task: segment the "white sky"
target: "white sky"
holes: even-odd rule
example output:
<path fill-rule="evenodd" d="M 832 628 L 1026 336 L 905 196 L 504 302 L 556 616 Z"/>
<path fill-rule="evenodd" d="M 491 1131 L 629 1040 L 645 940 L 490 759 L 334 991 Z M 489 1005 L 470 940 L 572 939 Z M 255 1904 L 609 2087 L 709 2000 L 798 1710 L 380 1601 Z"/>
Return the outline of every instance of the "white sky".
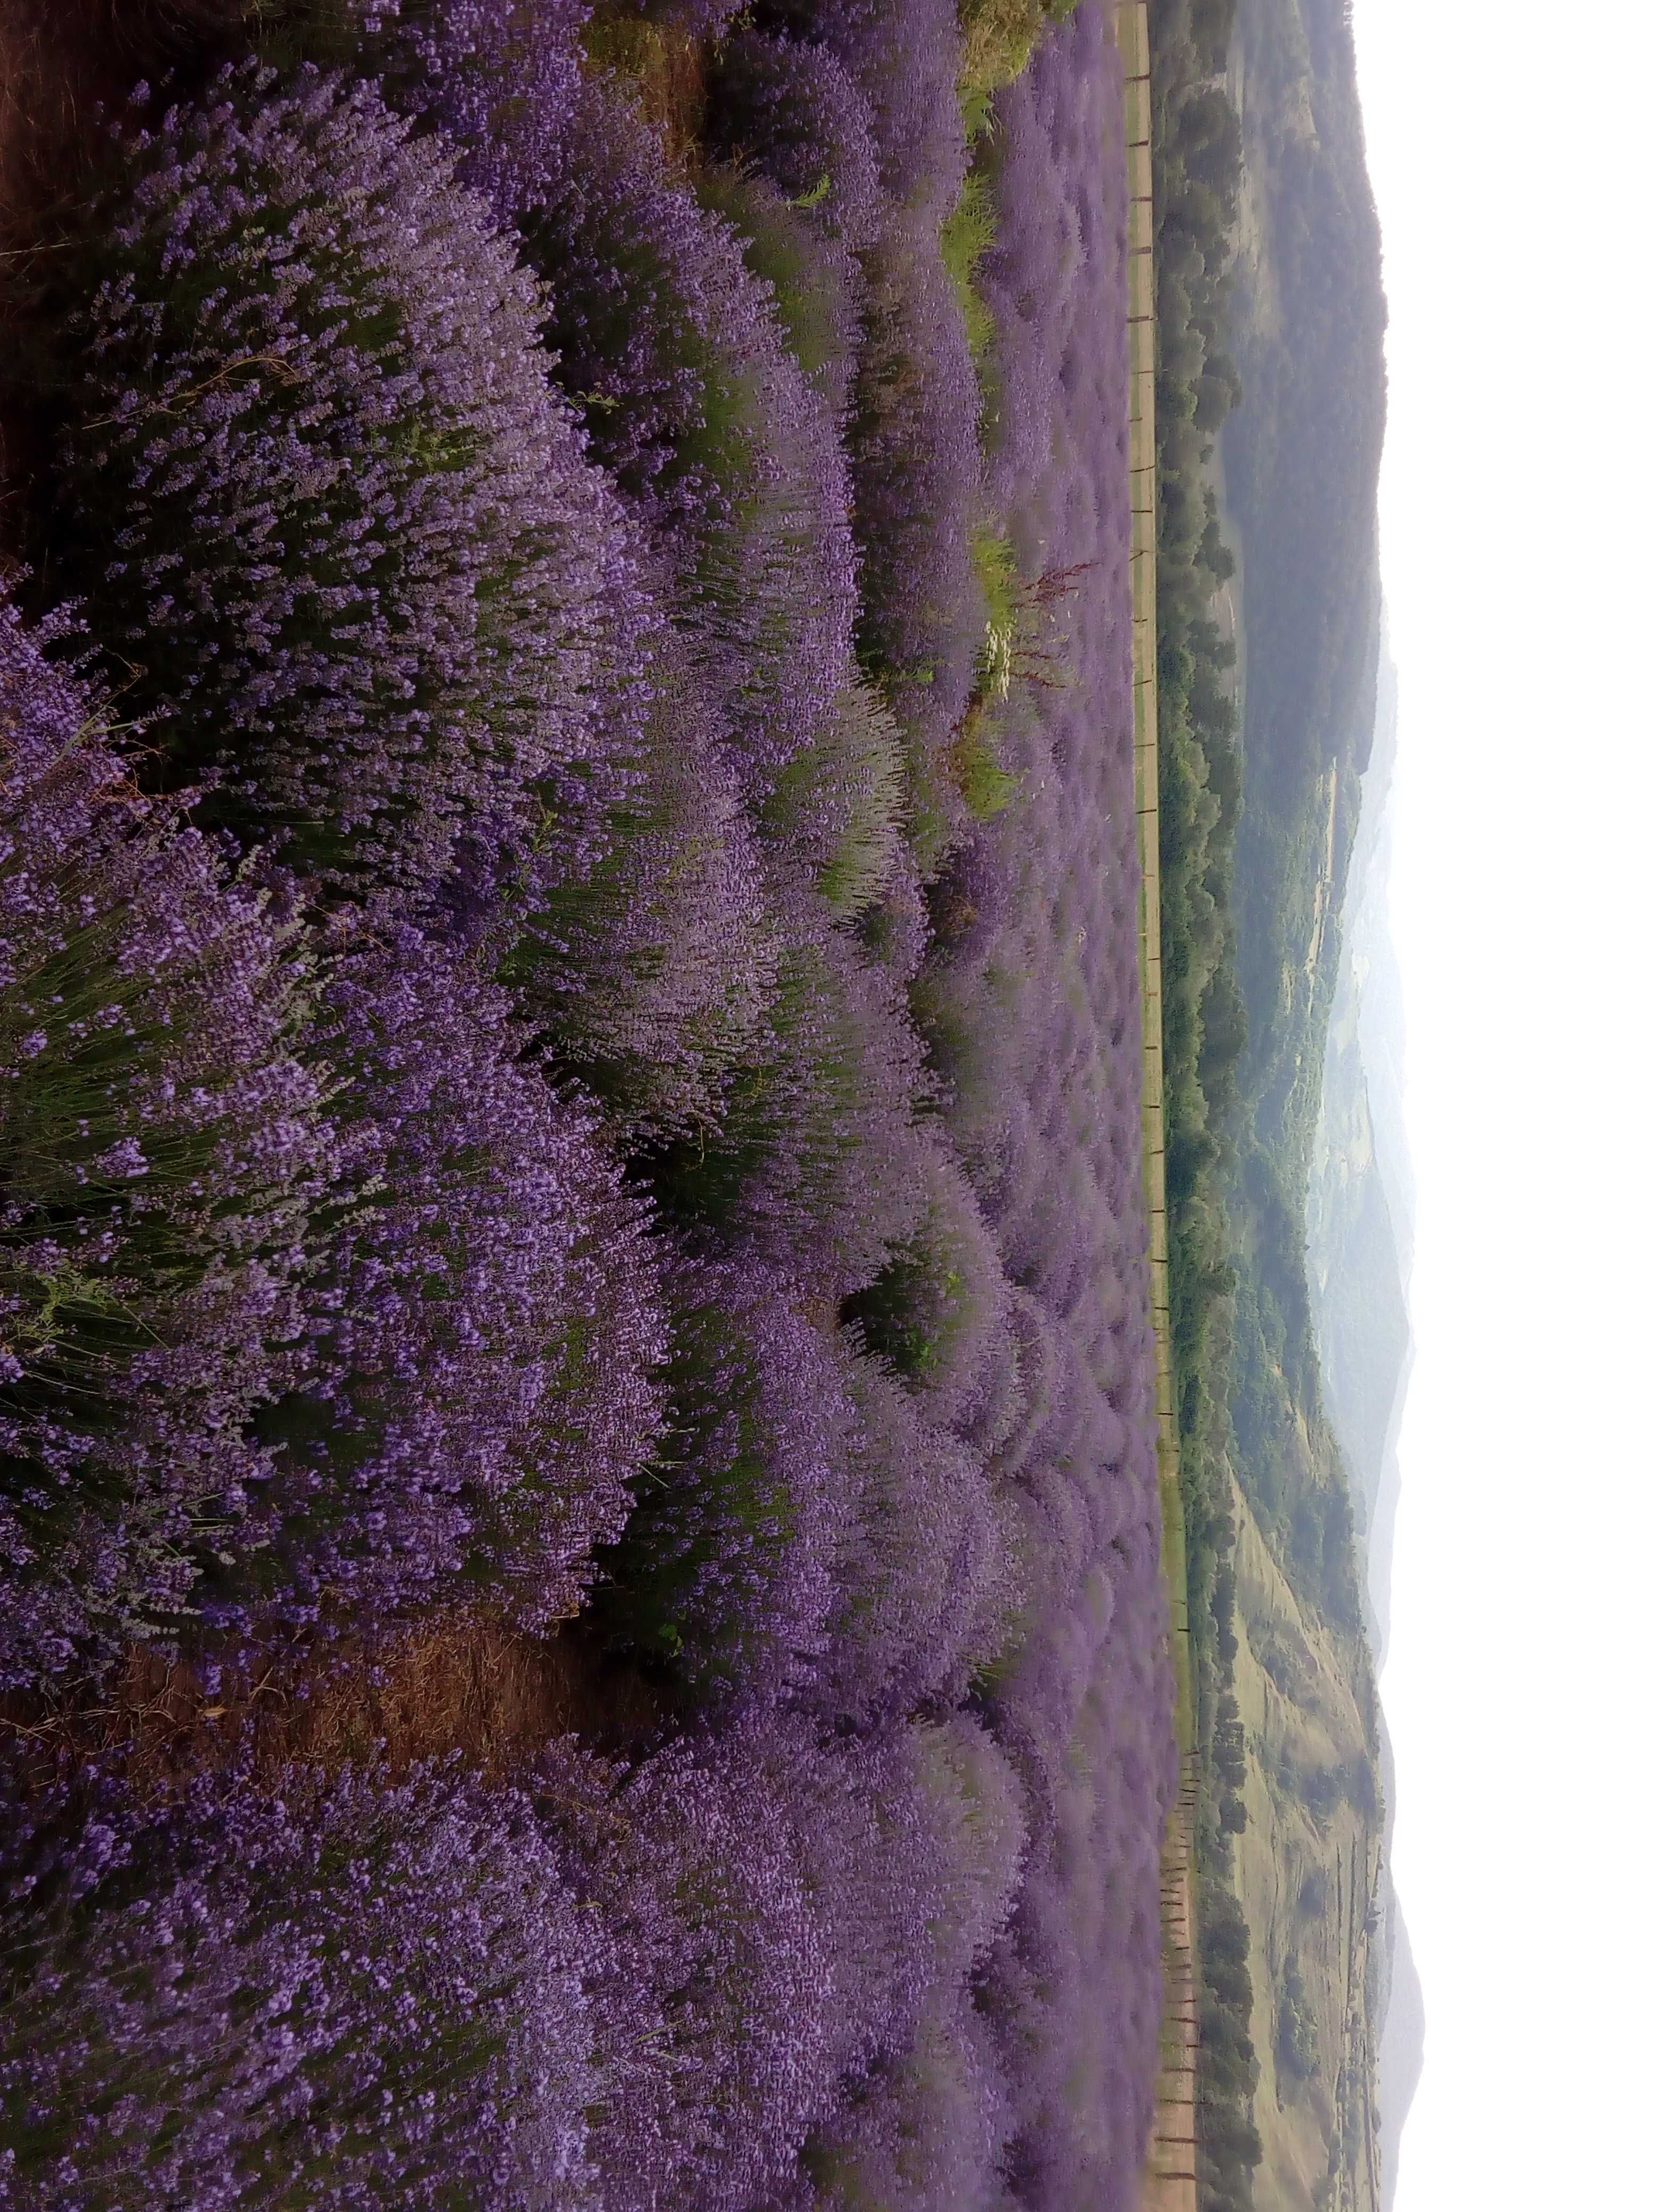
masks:
<path fill-rule="evenodd" d="M 1392 913 L 1407 993 L 1407 1125 L 1420 1194 L 1413 1300 L 1418 1358 L 1405 1417 L 1391 1650 L 1382 1687 L 1399 1759 L 1395 1872 L 1425 1989 L 1426 2068 L 1404 2140 L 1398 2212 L 1659 2206 L 1647 2119 L 1659 2077 L 1659 1122 L 1655 1094 L 1659 973 L 1659 477 L 1654 465 L 1659 392 L 1659 33 L 1651 0 L 1355 0 L 1361 81 L 1390 304 L 1389 423 L 1382 491 L 1383 575 L 1401 688 L 1401 771 Z"/>

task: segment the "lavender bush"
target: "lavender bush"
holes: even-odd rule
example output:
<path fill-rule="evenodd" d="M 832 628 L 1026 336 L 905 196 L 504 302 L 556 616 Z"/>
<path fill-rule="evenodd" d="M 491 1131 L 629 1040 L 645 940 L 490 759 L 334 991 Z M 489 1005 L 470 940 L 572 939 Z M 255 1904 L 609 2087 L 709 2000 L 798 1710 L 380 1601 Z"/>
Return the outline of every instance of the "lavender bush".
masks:
<path fill-rule="evenodd" d="M 714 36 L 720 33 L 741 10 L 744 0 L 632 0 L 639 15 L 649 21 L 668 23 L 692 36 Z"/>
<path fill-rule="evenodd" d="M 611 1567 L 606 1613 L 643 1645 L 672 1659 L 678 1671 L 704 1686 L 777 1697 L 811 1681 L 824 1659 L 836 1571 L 844 1549 L 849 1509 L 848 1459 L 854 1418 L 833 1342 L 798 1311 L 798 1295 L 786 1278 L 747 1257 L 717 1262 L 687 1255 L 667 1273 L 674 1349 L 668 1372 L 669 1409 L 664 1444 Z"/>
<path fill-rule="evenodd" d="M 903 748 L 900 732 L 873 687 L 855 678 L 848 682 L 812 745 L 783 771 L 761 813 L 762 827 L 779 866 L 805 873 L 837 921 L 856 921 L 896 884 L 902 868 L 904 797 Z"/>
<path fill-rule="evenodd" d="M 642 588 L 615 496 L 586 459 L 574 419 L 550 391 L 536 333 L 543 304 L 475 197 L 454 185 L 447 163 L 391 118 L 371 89 L 304 71 L 285 89 L 252 65 L 221 78 L 205 106 L 173 107 L 129 133 L 112 152 L 120 179 L 92 204 L 61 267 L 75 277 L 51 399 L 64 418 L 50 532 L 54 576 L 84 593 L 112 662 L 137 664 L 133 696 L 161 717 L 156 733 L 177 773 L 217 772 L 213 812 L 249 834 L 277 836 L 295 863 L 327 878 L 428 890 L 448 870 L 461 832 L 488 839 L 517 815 L 524 786 L 538 785 L 573 868 L 583 866 L 618 767 L 595 742 L 594 693 L 627 650 Z"/>
<path fill-rule="evenodd" d="M 967 165 L 963 124 L 957 96 L 963 62 L 956 0 L 840 0 L 831 7 L 817 0 L 757 0 L 750 13 L 760 28 L 783 30 L 830 48 L 856 82 L 870 107 L 884 189 L 896 210 L 920 231 L 936 228 L 957 195 Z"/>
<path fill-rule="evenodd" d="M 875 1359 L 861 1358 L 850 1369 L 848 1384 L 858 1414 L 853 1453 L 855 1518 L 833 1614 L 830 1643 L 811 1699 L 829 1717 L 865 1728 L 924 1710 L 948 1710 L 965 1698 L 975 1679 L 998 1657 L 1012 1629 L 1026 1582 L 1015 1551 L 1016 1520 L 974 1448 L 928 1419 L 924 1404 Z"/>
<path fill-rule="evenodd" d="M 866 332 L 854 392 L 849 454 L 864 577 L 859 648 L 866 663 L 878 672 L 902 722 L 915 732 L 919 750 L 919 807 L 933 817 L 921 825 L 925 850 L 935 859 L 960 826 L 962 809 L 948 782 L 947 753 L 971 692 L 985 617 L 972 565 L 970 533 L 980 501 L 980 459 L 975 429 L 979 395 L 960 308 L 935 248 L 899 234 L 867 258 Z"/>
<path fill-rule="evenodd" d="M 623 94 L 602 76 L 582 78 L 574 65 L 579 12 L 560 0 L 530 0 L 508 15 L 470 0 L 434 17 L 414 17 L 390 37 L 384 58 L 402 103 L 443 131 L 461 149 L 461 173 L 519 234 L 545 286 L 542 324 L 561 386 L 581 410 L 592 448 L 679 561 L 741 734 L 744 757 L 762 783 L 811 737 L 838 688 L 852 627 L 856 594 L 844 465 L 830 410 L 789 354 L 767 285 L 749 272 L 738 235 L 665 172 L 661 146 Z"/>
<path fill-rule="evenodd" d="M 870 1346 L 930 1396 L 937 1419 L 950 1426 L 966 1424 L 983 1400 L 1000 1337 L 1005 1332 L 1008 1291 L 999 1255 L 971 1190 L 955 1163 L 940 1151 L 928 1159 L 925 1171 L 926 1195 L 921 1218 L 908 1237 L 891 1239 L 890 1255 L 874 1283 L 846 1304 L 844 1316 L 858 1324 Z"/>
<path fill-rule="evenodd" d="M 537 1638 L 588 1606 L 544 1664 L 590 1741 L 507 1746 L 522 1790 L 425 1766 L 327 1778 L 261 1759 L 192 1783 L 138 1744 L 150 1800 L 85 1777 L 43 1823 L 35 1753 L 0 1810 L 9 1977 L 0 1984 L 0 2198 L 24 2204 L 577 2204 L 623 2212 L 1128 2205 L 1143 2172 L 1159 2010 L 1158 1851 L 1173 1775 L 1141 1198 L 1120 86 L 1101 0 L 1085 0 L 1000 104 L 965 215 L 963 52 L 951 0 L 668 2 L 620 37 L 574 0 L 423 0 L 329 38 L 386 87 L 237 72 L 122 140 L 49 346 L 62 465 L 37 514 L 47 596 L 76 589 L 107 664 L 138 647 L 156 781 L 214 776 L 204 816 L 267 847 L 235 873 L 172 801 L 135 797 L 95 702 L 12 623 L 0 635 L 0 1119 L 21 1169 L 0 1200 L 8 1688 L 165 1631 L 258 1658 L 272 1632 L 393 1621 L 464 1650 L 483 1610 Z M 1077 574 L 1056 681 L 998 709 L 997 810 L 969 759 L 1015 575 Z M 957 284 L 968 233 L 998 362 L 981 387 Z M 682 171 L 638 103 L 707 131 Z"/>
<path fill-rule="evenodd" d="M 726 223 L 740 242 L 746 269 L 769 289 L 782 337 L 809 387 L 821 398 L 833 422 L 839 426 L 848 414 L 860 333 L 863 278 L 857 261 L 833 229 L 813 220 L 813 211 L 784 197 L 766 178 L 745 167 L 725 164 L 706 167 L 696 180 L 699 204 Z"/>
<path fill-rule="evenodd" d="M 405 926 L 369 934 L 341 930 L 308 1048 L 334 1085 L 348 1204 L 307 1288 L 307 1373 L 258 1424 L 276 1462 L 261 1510 L 290 1607 L 407 1607 L 458 1587 L 495 1587 L 521 1624 L 539 1629 L 576 1607 L 591 1572 L 592 1548 L 618 1534 L 658 1433 L 665 1339 L 641 1210 L 623 1183 L 592 1109 L 557 1091 L 522 1052 L 503 994 Z"/>
<path fill-rule="evenodd" d="M 1007 1935 L 993 1950 L 982 2001 L 1003 2063 L 1012 2125 L 1003 2166 L 1020 2204 L 1127 2206 L 1138 2200 L 1160 2007 L 1158 1871 L 1162 1814 L 1173 1785 L 1165 1601 L 1160 1573 L 1138 1129 L 1139 1025 L 1127 504 L 1123 495 L 1127 380 L 1121 91 L 1115 47 L 1100 5 L 1085 0 L 998 102 L 1000 234 L 981 271 L 1015 395 L 1033 417 L 996 463 L 1024 574 L 1078 568 L 1065 683 L 1041 691 L 1003 732 L 1022 797 L 984 833 L 984 863 L 1001 874 L 982 923 L 961 937 L 963 1035 L 1004 1040 L 999 1115 L 977 1109 L 981 1196 L 1010 1274 L 1024 1291 L 1012 1316 L 1031 1392 L 996 1459 L 1020 1512 L 1019 1548 L 1032 1589 L 1045 1593 L 988 1685 L 993 1730 L 1024 1781 L 1032 1832 L 1027 1875 Z"/>
<path fill-rule="evenodd" d="M 292 1769 L 269 1794 L 246 1775 L 197 1783 L 174 1807 L 148 1814 L 123 1795 L 106 1799 L 69 1849 L 51 1851 L 13 1809 L 6 1980 L 0 2001 L 0 2197 L 22 2212 L 107 2212 L 140 2202 L 204 2207 L 315 2203 L 507 2209 L 577 2200 L 589 2182 L 587 2110 L 601 2089 L 585 1985 L 596 1976 L 603 1935 L 576 1905 L 523 1799 L 441 1770 L 416 1771 L 404 1782 L 348 1771 L 334 1783 Z"/>
<path fill-rule="evenodd" d="M 592 2147 L 597 2180 L 586 2201 L 615 2212 L 739 2212 L 764 2197 L 787 2168 L 814 2116 L 831 2102 L 838 2068 L 828 1930 L 813 1907 L 802 1854 L 812 1817 L 833 1809 L 834 1773 L 795 1740 L 742 1727 L 710 1743 L 668 1748 L 627 1772 L 561 1746 L 549 1751 L 536 1778 L 536 1802 L 546 1826 L 574 1844 L 575 1896 L 609 1938 L 609 1956 L 592 1996 L 613 2057 Z"/>
<path fill-rule="evenodd" d="M 173 805 L 140 799 L 112 739 L 106 706 L 0 607 L 0 1125 L 7 1164 L 0 1215 L 0 1684 L 12 1688 L 67 1665 L 75 1650 L 168 1627 L 188 1601 L 203 1559 L 243 1545 L 250 1486 L 269 1470 L 247 1425 L 286 1383 L 301 1329 L 300 1283 L 311 1207 L 337 1172 L 319 1088 L 295 1054 L 306 993 L 292 938 L 256 893 L 232 881 Z"/>
<path fill-rule="evenodd" d="M 788 34 L 738 47 L 729 100 L 715 84 L 711 112 L 738 143 L 745 131 L 790 179 L 818 143 L 846 143 L 851 86 L 870 125 L 880 183 L 860 239 L 866 328 L 853 389 L 848 445 L 854 520 L 861 561 L 859 643 L 861 658 L 879 676 L 914 742 L 914 836 L 930 872 L 963 825 L 961 800 L 951 789 L 946 755 L 969 702 L 983 616 L 972 572 L 969 535 L 980 513 L 979 390 L 960 304 L 940 251 L 940 224 L 960 196 L 968 166 L 964 128 L 957 95 L 962 56 L 953 0 L 907 0 L 895 8 L 861 0 L 830 9 L 809 0 L 763 0 L 753 14 L 758 31 Z M 787 94 L 769 88 L 782 70 L 778 56 L 803 45 L 820 56 Z"/>
<path fill-rule="evenodd" d="M 829 46 L 748 32 L 735 35 L 721 46 L 710 78 L 708 137 L 712 146 L 729 161 L 753 165 L 791 202 L 854 252 L 873 240 L 881 216 L 879 161 L 869 101 L 842 60 Z"/>
<path fill-rule="evenodd" d="M 776 992 L 780 945 L 765 888 L 763 857 L 746 811 L 726 726 L 708 700 L 694 659 L 671 639 L 659 637 L 631 792 L 608 818 L 606 858 L 582 877 L 561 866 L 556 838 L 550 868 L 539 840 L 532 836 L 524 853 L 514 933 L 500 969 L 527 1019 L 634 1138 L 661 1138 L 718 1127 L 733 1071 L 754 1061 Z"/>
<path fill-rule="evenodd" d="M 802 2154 L 802 2176 L 787 2205 L 801 2212 L 860 2212 L 878 2204 L 886 2212 L 1001 2212 L 1012 2201 L 1002 2173 L 1012 2124 L 992 2032 L 967 1992 L 959 1991 L 923 2022 L 909 2051 L 861 2082 L 835 2120 L 816 2131 Z"/>
<path fill-rule="evenodd" d="M 866 1285 L 882 1268 L 889 1242 L 908 1235 L 922 1209 L 927 1146 L 916 1116 L 931 1096 L 920 1044 L 891 977 L 866 960 L 814 899 L 804 895 L 789 901 L 769 1056 L 734 1082 L 719 1139 L 663 1152 L 654 1164 L 658 1186 L 671 1208 L 750 1243 L 763 1259 L 797 1274 L 817 1295 L 838 1299 Z"/>
<path fill-rule="evenodd" d="M 989 1943 L 1006 1911 L 1024 1840 L 1017 1785 L 993 1747 L 968 1723 L 904 1732 L 877 1746 L 828 1757 L 811 1729 L 776 1715 L 740 1721 L 718 1738 L 665 1747 L 628 1771 L 556 1745 L 538 1768 L 535 1801 L 548 1831 L 574 1847 L 574 1889 L 610 1933 L 614 1947 L 589 1998 L 600 2021 L 609 2096 L 591 2145 L 599 2179 L 591 2202 L 625 2212 L 741 2212 L 785 2189 L 811 2128 L 836 2111 L 848 2082 L 906 2047 L 934 1991 L 951 1986 Z"/>

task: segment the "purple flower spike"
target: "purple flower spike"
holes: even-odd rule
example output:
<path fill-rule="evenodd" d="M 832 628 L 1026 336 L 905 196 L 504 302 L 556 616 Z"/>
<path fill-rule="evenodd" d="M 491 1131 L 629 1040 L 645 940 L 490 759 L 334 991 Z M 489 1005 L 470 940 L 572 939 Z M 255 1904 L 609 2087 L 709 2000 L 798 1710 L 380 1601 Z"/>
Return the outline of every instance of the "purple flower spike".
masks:
<path fill-rule="evenodd" d="M 520 1624 L 538 1629 L 576 1609 L 590 1573 L 592 1548 L 618 1534 L 658 1433 L 665 1339 L 641 1205 L 625 1188 L 592 1109 L 551 1087 L 509 1021 L 505 994 L 405 927 L 345 941 L 322 993 L 310 1050 L 333 1080 L 348 1204 L 307 1289 L 310 1376 L 264 1420 L 277 1469 L 264 1508 L 289 1607 L 401 1607 L 484 1584 L 502 1589 Z"/>
<path fill-rule="evenodd" d="M 856 1416 L 846 1389 L 847 1360 L 832 1339 L 803 1315 L 793 1285 L 748 1255 L 723 1261 L 686 1256 L 668 1271 L 665 1284 L 674 1322 L 665 1446 L 615 1560 L 611 1612 L 643 1647 L 672 1657 L 678 1670 L 708 1691 L 772 1698 L 808 1686 L 825 1661 L 836 1574 L 846 1547 L 852 1500 L 849 1456 Z"/>
<path fill-rule="evenodd" d="M 565 1886 L 558 1848 L 544 1838 L 524 1798 L 440 1769 L 416 1770 L 404 1781 L 349 1771 L 335 1783 L 290 1768 L 265 1790 L 244 1773 L 197 1783 L 173 1808 L 149 1814 L 117 1793 L 45 1880 L 40 1850 L 3 1914 L 9 1975 L 0 2003 L 0 2109 L 5 2141 L 0 2199 L 20 2212 L 91 2212 L 137 2203 L 218 2209 L 300 2203 L 501 2212 L 591 2200 L 590 2113 L 605 2093 L 586 1986 L 599 1978 L 605 1937 Z"/>
<path fill-rule="evenodd" d="M 583 870 L 627 769 L 599 736 L 599 694 L 630 667 L 644 593 L 629 529 L 569 411 L 550 388 L 538 333 L 545 305 L 481 200 L 453 182 L 449 161 L 386 112 L 374 90 L 304 71 L 285 89 L 252 65 L 222 77 L 205 106 L 172 108 L 120 144 L 120 180 L 91 210 L 76 242 L 56 401 L 62 415 L 51 571 L 85 593 L 99 643 L 125 675 L 176 776 L 213 771 L 212 812 L 246 836 L 277 838 L 291 864 L 331 884 L 428 896 L 450 870 L 462 835 L 485 844 L 522 823 L 526 786 L 536 785 L 570 869 Z"/>
<path fill-rule="evenodd" d="M 561 0 L 533 0 L 509 11 L 465 0 L 436 17 L 416 18 L 388 33 L 382 62 L 396 100 L 443 131 L 460 150 L 460 176 L 486 198 L 502 227 L 515 227 L 545 288 L 542 324 L 561 388 L 581 411 L 592 447 L 675 561 L 736 734 L 745 776 L 761 788 L 809 740 L 838 692 L 850 643 L 857 595 L 846 472 L 831 408 L 790 355 L 768 284 L 747 269 L 741 238 L 665 171 L 661 145 L 618 88 L 576 70 L 578 13 Z"/>
<path fill-rule="evenodd" d="M 6 1162 L 0 1234 L 0 1686 L 18 1687 L 131 1634 L 164 1634 L 190 1600 L 203 1561 L 244 1545 L 250 1490 L 269 1469 L 247 1425 L 292 1379 L 301 1322 L 301 1285 L 310 1212 L 337 1169 L 318 1085 L 295 1054 L 305 991 L 291 928 L 276 927 L 260 896 L 232 883 L 173 803 L 141 799 L 111 741 L 99 700 L 0 606 L 0 1143 Z"/>

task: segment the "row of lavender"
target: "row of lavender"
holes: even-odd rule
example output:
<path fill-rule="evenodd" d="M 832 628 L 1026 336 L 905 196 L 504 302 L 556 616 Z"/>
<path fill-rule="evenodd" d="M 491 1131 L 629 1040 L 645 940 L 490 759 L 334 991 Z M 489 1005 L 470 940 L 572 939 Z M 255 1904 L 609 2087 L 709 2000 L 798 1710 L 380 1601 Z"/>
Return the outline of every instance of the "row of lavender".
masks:
<path fill-rule="evenodd" d="M 246 1761 L 155 1802 L 104 1773 L 12 1803 L 0 2201 L 757 2206 L 1127 2203 L 1146 2139 L 1158 2008 L 1157 1858 L 1170 1760 L 1139 1214 L 1120 169 L 1114 58 L 1088 5 L 1006 98 L 995 146 L 1004 228 L 982 273 L 1000 342 L 978 372 L 939 240 L 967 166 L 949 3 L 702 10 L 702 152 L 672 166 L 572 0 L 448 3 L 368 18 L 345 73 L 209 58 L 124 121 L 100 179 L 33 264 L 22 392 L 52 465 L 28 487 L 30 568 L 0 645 L 1 1559 L 4 1684 L 35 1694 L 159 1639 L 224 1670 L 270 1641 L 488 1607 L 538 1634 L 576 1614 L 673 1686 L 674 1729 L 622 1765 L 556 1744 L 500 1791 L 453 1770 L 270 1782 Z M 1026 574 L 1073 574 L 1066 680 L 997 708 L 1011 806 L 976 820 L 962 758 L 989 686 L 975 538 L 1006 516 Z"/>

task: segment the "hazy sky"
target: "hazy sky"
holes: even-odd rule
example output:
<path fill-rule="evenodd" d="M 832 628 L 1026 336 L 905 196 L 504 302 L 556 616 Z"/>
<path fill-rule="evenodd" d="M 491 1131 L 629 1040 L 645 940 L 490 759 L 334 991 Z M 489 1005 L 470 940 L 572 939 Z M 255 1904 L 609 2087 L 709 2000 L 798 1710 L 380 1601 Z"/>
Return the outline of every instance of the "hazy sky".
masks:
<path fill-rule="evenodd" d="M 1382 567 L 1401 683 L 1400 795 L 1391 911 L 1407 992 L 1407 1119 L 1420 1194 L 1413 1301 L 1418 1356 L 1404 1419 L 1391 1651 L 1382 1688 L 1399 1759 L 1395 1869 L 1425 1988 L 1427 2063 L 1404 2141 L 1398 2212 L 1508 2212 L 1659 2203 L 1644 2114 L 1659 2082 L 1659 597 L 1656 312 L 1659 259 L 1659 32 L 1651 0 L 1355 0 L 1360 74 L 1389 294 L 1389 422 L 1382 489 Z"/>

